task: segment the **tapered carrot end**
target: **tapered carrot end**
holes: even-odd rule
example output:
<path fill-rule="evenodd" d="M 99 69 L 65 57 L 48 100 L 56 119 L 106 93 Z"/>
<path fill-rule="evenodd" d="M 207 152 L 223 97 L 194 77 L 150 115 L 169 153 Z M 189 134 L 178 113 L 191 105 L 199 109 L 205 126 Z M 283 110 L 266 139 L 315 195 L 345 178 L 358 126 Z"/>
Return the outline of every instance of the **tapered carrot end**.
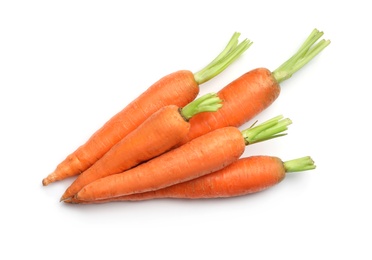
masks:
<path fill-rule="evenodd" d="M 60 202 L 69 203 L 70 204 L 74 204 L 73 198 L 72 197 L 66 198 L 61 197 Z"/>
<path fill-rule="evenodd" d="M 54 182 L 58 180 L 56 177 L 56 173 L 55 171 L 51 173 L 48 176 L 42 180 L 42 182 L 43 186 L 47 186 L 49 184 Z"/>
<path fill-rule="evenodd" d="M 68 187 L 62 195 L 60 199 L 60 202 L 68 200 L 71 200 L 74 196 L 75 192 L 72 191 L 70 187 L 69 188 Z"/>
<path fill-rule="evenodd" d="M 49 177 L 47 177 L 43 179 L 42 182 L 43 186 L 47 186 L 49 184 L 53 182 Z"/>
<path fill-rule="evenodd" d="M 65 193 L 61 196 L 60 201 L 60 202 L 64 202 L 69 201 L 72 199 L 72 196 L 70 196 Z"/>

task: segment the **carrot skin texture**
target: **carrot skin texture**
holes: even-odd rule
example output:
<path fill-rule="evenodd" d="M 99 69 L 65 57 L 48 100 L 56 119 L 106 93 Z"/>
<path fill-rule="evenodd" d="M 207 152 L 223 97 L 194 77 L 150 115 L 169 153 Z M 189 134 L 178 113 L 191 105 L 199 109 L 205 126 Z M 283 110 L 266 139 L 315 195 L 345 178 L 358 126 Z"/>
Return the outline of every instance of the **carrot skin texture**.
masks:
<path fill-rule="evenodd" d="M 232 126 L 239 127 L 253 118 L 258 114 L 271 105 L 278 97 L 280 93 L 280 87 L 270 71 L 265 68 L 257 68 L 244 74 L 221 89 L 217 94 L 223 101 L 223 107 L 214 113 L 203 113 L 196 115 L 190 119 L 191 128 L 187 136 L 180 145 L 186 143 L 191 140 L 208 132 L 226 126 Z"/>
<path fill-rule="evenodd" d="M 245 142 L 239 129 L 232 127 L 226 127 L 218 129 L 191 141 L 158 157 L 122 173 L 109 176 L 99 179 L 87 185 L 75 195 L 75 199 L 87 201 L 91 201 L 126 195 L 160 189 L 182 182 L 190 180 L 218 170 L 223 168 L 237 160 L 243 153 L 245 149 Z"/>
<path fill-rule="evenodd" d="M 83 145 L 79 147 L 57 166 L 54 172 L 48 175 L 42 182 L 44 186 L 56 181 L 64 179 L 79 174 L 87 169 L 92 165 L 108 151 L 113 146 L 147 119 L 151 115 L 164 106 L 173 104 L 177 106 L 182 107 L 194 100 L 199 92 L 199 86 L 195 80 L 193 73 L 187 70 L 180 70 L 164 77 L 157 81 L 138 97 L 110 119 L 86 141 Z"/>
<path fill-rule="evenodd" d="M 139 201 L 163 198 L 188 199 L 203 199 L 224 198 L 241 196 L 262 191 L 271 187 L 281 182 L 286 177 L 286 172 L 282 161 L 278 157 L 268 156 L 252 156 L 240 159 L 222 169 L 195 179 L 157 190 L 117 197 L 114 197 L 103 200 L 91 201 L 81 201 L 74 199 L 69 203 L 102 203 L 120 201 Z"/>
<path fill-rule="evenodd" d="M 100 178 L 113 174 L 122 172 L 169 150 L 176 144 L 180 142 L 184 136 L 188 133 L 190 126 L 184 119 L 180 113 L 178 106 L 170 105 L 162 108 L 152 115 L 143 123 L 137 128 L 130 133 L 115 145 L 100 159 L 89 168 L 78 176 L 74 182 L 70 185 L 62 196 L 61 200 L 74 196 L 78 191 L 86 185 Z"/>

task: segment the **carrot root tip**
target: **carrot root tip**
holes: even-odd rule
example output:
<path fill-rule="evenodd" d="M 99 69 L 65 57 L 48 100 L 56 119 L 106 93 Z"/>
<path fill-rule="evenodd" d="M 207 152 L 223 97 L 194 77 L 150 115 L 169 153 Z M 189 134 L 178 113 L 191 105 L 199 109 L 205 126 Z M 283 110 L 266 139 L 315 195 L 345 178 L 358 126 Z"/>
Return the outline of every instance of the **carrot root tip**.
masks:
<path fill-rule="evenodd" d="M 73 197 L 72 196 L 68 197 L 61 196 L 63 197 L 60 198 L 60 202 L 64 202 L 71 201 Z"/>
<path fill-rule="evenodd" d="M 42 181 L 42 185 L 45 186 L 46 186 L 52 182 L 53 181 L 49 180 L 49 178 L 44 178 Z"/>

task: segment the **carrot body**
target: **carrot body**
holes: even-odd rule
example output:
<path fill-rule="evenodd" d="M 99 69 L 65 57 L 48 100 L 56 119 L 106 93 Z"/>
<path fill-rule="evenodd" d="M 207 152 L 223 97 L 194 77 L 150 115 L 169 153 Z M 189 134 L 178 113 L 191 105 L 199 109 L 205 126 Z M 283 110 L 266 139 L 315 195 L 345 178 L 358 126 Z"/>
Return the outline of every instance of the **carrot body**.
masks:
<path fill-rule="evenodd" d="M 190 128 L 189 119 L 199 113 L 206 112 L 214 112 L 222 106 L 221 101 L 215 94 L 209 93 L 193 101 L 181 108 L 175 105 L 169 105 L 162 108 L 153 114 L 135 129 L 117 143 L 113 147 L 88 169 L 78 176 L 78 178 L 70 185 L 61 198 L 63 200 L 71 197 L 83 187 L 91 182 L 103 177 L 122 172 L 140 163 L 151 159 L 171 149 L 185 137 Z"/>
<path fill-rule="evenodd" d="M 244 52 L 253 44 L 247 38 L 238 44 L 238 39 L 241 33 L 234 33 L 224 50 L 210 63 L 200 71 L 193 73 L 187 70 L 181 70 L 168 75 L 162 78 L 154 84 L 122 110 L 114 116 L 88 139 L 85 144 L 79 147 L 57 166 L 57 168 L 42 181 L 43 185 L 47 185 L 52 182 L 76 175 L 86 170 L 100 158 L 113 146 L 142 123 L 150 116 L 163 106 L 174 105 L 182 107 L 195 99 L 199 92 L 199 85 L 208 81 L 219 74 L 240 56 Z"/>
<path fill-rule="evenodd" d="M 212 173 L 193 180 L 154 191 L 125 196 L 111 199 L 114 200 L 144 200 L 160 198 L 204 199 L 209 198 L 231 197 L 240 196 L 261 191 L 277 184 L 284 179 L 286 171 L 281 160 L 277 157 L 261 156 L 254 156 L 243 158 L 218 171 Z"/>
<path fill-rule="evenodd" d="M 115 145 L 100 159 L 89 168 L 81 174 L 77 178 L 64 193 L 61 199 L 62 200 L 72 196 L 87 184 L 95 180 L 112 174 L 119 173 L 165 152 L 181 141 L 184 136 L 188 133 L 190 124 L 183 119 L 180 114 L 178 106 L 172 105 L 164 107 L 149 117 L 146 121 Z"/>
<path fill-rule="evenodd" d="M 119 201 L 137 201 L 164 198 L 193 199 L 200 199 L 223 198 L 241 196 L 262 191 L 271 187 L 281 182 L 285 177 L 288 172 L 302 171 L 314 169 L 315 167 L 313 160 L 309 157 L 304 157 L 289 161 L 283 162 L 280 158 L 271 156 L 251 156 L 236 161 L 222 169 L 195 179 L 157 190 L 117 197 L 114 197 L 103 200 L 91 201 L 83 201 L 75 199 L 71 200 L 70 203 L 101 203 Z"/>
<path fill-rule="evenodd" d="M 65 202 L 70 202 L 73 200 L 82 200 L 91 201 L 104 199 L 149 191 L 160 189 L 196 178 L 223 168 L 237 160 L 244 151 L 244 146 L 279 137 L 284 135 L 288 125 L 292 123 L 290 119 L 285 119 L 280 115 L 264 122 L 258 125 L 252 126 L 242 131 L 235 127 L 228 127 L 220 128 L 194 139 L 183 145 L 127 171 L 102 178 L 95 181 L 85 186 L 71 199 Z M 292 162 L 292 168 L 297 165 Z M 199 99 L 191 103 L 198 103 Z M 207 100 L 208 107 L 211 102 Z M 216 99 L 214 95 L 213 100 Z"/>
<path fill-rule="evenodd" d="M 262 111 L 268 107 L 276 100 L 280 93 L 280 87 L 276 80 L 268 69 L 262 68 L 258 68 L 244 74 L 220 90 L 217 94 L 221 100 L 223 100 L 223 107 L 214 113 L 209 113 L 199 114 L 195 116 L 190 120 L 191 127 L 187 136 L 181 144 L 185 143 L 212 130 L 227 126 L 233 126 L 238 127 L 247 122 Z"/>
<path fill-rule="evenodd" d="M 182 182 L 193 179 L 220 169 L 230 164 L 238 159 L 244 151 L 246 144 L 241 132 L 236 127 L 224 127 L 216 130 L 193 140 L 186 144 L 161 155 L 149 161 L 122 173 L 109 176 L 99 179 L 87 185 L 75 195 L 75 199 L 90 201 L 126 195 L 154 190 L 170 186 Z"/>
<path fill-rule="evenodd" d="M 52 182 L 60 180 L 79 174 L 87 169 L 107 152 L 112 147 L 142 123 L 150 116 L 162 107 L 172 104 L 182 107 L 195 99 L 199 92 L 199 87 L 192 72 L 185 70 L 181 70 L 166 76 L 155 83 L 122 110 L 114 116 L 97 131 L 92 135 L 88 141 L 77 149 L 58 165 L 55 171 L 46 177 L 43 181 L 43 185 L 47 185 Z"/>
<path fill-rule="evenodd" d="M 278 97 L 280 93 L 280 83 L 290 78 L 293 74 L 304 66 L 326 47 L 330 44 L 329 40 L 321 40 L 316 43 L 324 33 L 314 29 L 295 54 L 272 72 L 265 68 L 257 68 L 246 73 L 229 84 L 218 92 L 218 96 L 224 101 L 224 107 L 215 113 L 195 116 L 190 122 L 191 126 L 188 136 L 181 144 L 189 141 L 212 130 L 226 126 L 233 126 L 238 127 L 245 123 L 272 104 Z"/>

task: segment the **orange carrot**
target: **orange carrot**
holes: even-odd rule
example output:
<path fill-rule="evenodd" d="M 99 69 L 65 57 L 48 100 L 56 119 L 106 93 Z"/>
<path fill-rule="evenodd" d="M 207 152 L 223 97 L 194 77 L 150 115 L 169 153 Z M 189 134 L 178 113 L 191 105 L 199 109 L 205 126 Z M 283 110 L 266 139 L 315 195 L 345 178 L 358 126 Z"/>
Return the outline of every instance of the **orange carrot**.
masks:
<path fill-rule="evenodd" d="M 189 119 L 198 113 L 207 112 L 215 112 L 222 106 L 221 101 L 215 94 L 207 94 L 190 103 L 183 108 L 173 105 L 166 106 L 160 109 L 110 149 L 106 154 L 80 175 L 70 186 L 61 197 L 61 201 L 69 198 L 73 196 L 82 188 L 86 185 L 100 178 L 125 171 L 130 168 L 159 155 L 169 150 L 181 141 L 187 134 L 190 128 Z"/>
<path fill-rule="evenodd" d="M 246 39 L 238 44 L 239 33 L 235 33 L 223 51 L 209 64 L 203 69 L 194 74 L 190 71 L 186 70 L 177 71 L 162 78 L 151 86 L 137 98 L 110 119 L 83 144 L 79 147 L 57 166 L 57 168 L 42 181 L 43 185 L 47 185 L 53 182 L 60 180 L 79 174 L 87 169 L 106 153 L 109 149 L 136 128 L 152 114 L 162 107 L 173 104 L 182 107 L 195 99 L 199 92 L 199 85 L 211 79 L 220 73 L 243 53 L 251 45 L 250 41 Z"/>
<path fill-rule="evenodd" d="M 221 128 L 206 134 L 140 165 L 118 174 L 111 175 L 97 180 L 87 185 L 75 195 L 75 199 L 89 201 L 109 198 L 155 190 L 190 180 L 221 169 L 237 160 L 243 153 L 247 145 L 281 136 L 291 122 L 289 119 L 282 119 L 282 116 L 278 116 L 261 124 L 242 131 L 235 127 L 229 127 Z"/>
<path fill-rule="evenodd" d="M 313 160 L 308 156 L 283 162 L 280 158 L 269 156 L 253 156 L 242 158 L 220 170 L 186 182 L 181 183 L 161 189 L 152 191 L 124 196 L 109 198 L 104 200 L 88 201 L 71 200 L 70 203 L 99 203 L 119 201 L 137 201 L 164 198 L 193 199 L 222 198 L 241 196 L 254 193 L 265 190 L 281 182 L 285 178 L 286 173 L 310 170 L 316 167 Z"/>
<path fill-rule="evenodd" d="M 289 78 L 306 64 L 326 47 L 331 41 L 322 40 L 315 44 L 324 33 L 314 29 L 296 53 L 273 72 L 265 68 L 258 68 L 250 71 L 244 74 L 226 86 L 217 93 L 220 98 L 224 101 L 224 107 L 215 113 L 197 115 L 190 120 L 191 128 L 188 135 L 181 144 L 185 143 L 212 130 L 227 126 L 234 126 L 238 127 L 249 121 L 255 116 L 268 107 L 277 99 L 280 93 L 280 83 Z"/>

